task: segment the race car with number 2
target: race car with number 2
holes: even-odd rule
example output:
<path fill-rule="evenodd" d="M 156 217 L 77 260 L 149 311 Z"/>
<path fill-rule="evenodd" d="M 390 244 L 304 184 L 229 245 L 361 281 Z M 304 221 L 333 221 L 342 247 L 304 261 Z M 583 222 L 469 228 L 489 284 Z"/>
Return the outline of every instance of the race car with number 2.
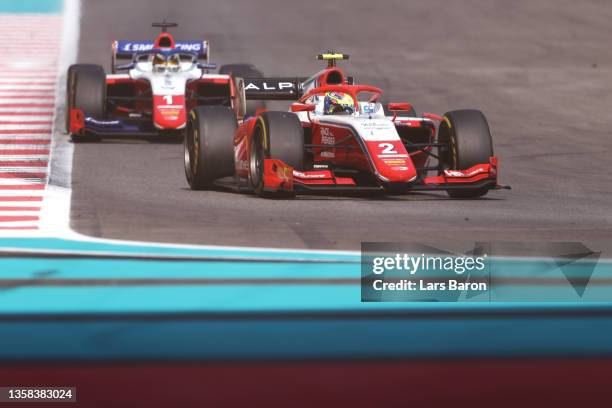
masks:
<path fill-rule="evenodd" d="M 250 78 L 245 83 L 244 92 L 247 100 L 294 100 L 289 112 L 265 111 L 239 122 L 228 108 L 200 106 L 190 112 L 185 139 L 185 171 L 187 180 L 192 189 L 207 189 L 220 186 L 268 197 L 292 196 L 298 193 L 328 193 L 377 191 L 393 194 L 402 194 L 417 191 L 446 191 L 451 197 L 460 198 L 482 197 L 491 190 L 502 188 L 497 182 L 498 158 L 494 155 L 492 137 L 487 120 L 482 112 L 472 109 L 451 111 L 441 116 L 428 113 L 417 114 L 409 102 L 383 104 L 379 102 L 383 90 L 369 85 L 358 85 L 337 66 L 336 61 L 349 58 L 344 54 L 329 53 L 316 56 L 328 62 L 328 67 L 308 78 Z"/>

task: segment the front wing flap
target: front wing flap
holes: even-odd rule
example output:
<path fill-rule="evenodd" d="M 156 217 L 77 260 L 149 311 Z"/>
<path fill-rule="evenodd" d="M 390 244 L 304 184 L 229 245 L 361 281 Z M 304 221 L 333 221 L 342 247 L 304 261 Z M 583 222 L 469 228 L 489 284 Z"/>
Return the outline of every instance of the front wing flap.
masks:
<path fill-rule="evenodd" d="M 358 185 L 351 177 L 338 177 L 330 170 L 296 171 L 290 166 L 279 160 L 273 159 L 264 159 L 264 191 L 269 192 L 296 192 L 300 191 L 309 192 L 324 192 L 329 193 L 346 192 L 384 191 L 384 186 L 366 186 Z M 412 183 L 405 183 L 405 192 L 418 191 L 443 191 L 481 188 L 496 189 L 508 188 L 497 183 L 498 165 L 498 157 L 492 156 L 488 163 L 479 164 L 464 170 L 446 170 L 442 175 L 423 178 Z"/>
<path fill-rule="evenodd" d="M 118 136 L 122 135 L 137 136 L 156 136 L 159 132 L 152 129 L 150 130 L 148 126 L 143 126 L 144 122 L 151 123 L 150 117 L 142 120 L 135 119 L 124 119 L 120 118 L 112 119 L 101 119 L 85 115 L 82 110 L 75 108 L 70 110 L 70 124 L 69 128 L 71 134 L 82 135 L 90 134 L 98 136 Z"/>

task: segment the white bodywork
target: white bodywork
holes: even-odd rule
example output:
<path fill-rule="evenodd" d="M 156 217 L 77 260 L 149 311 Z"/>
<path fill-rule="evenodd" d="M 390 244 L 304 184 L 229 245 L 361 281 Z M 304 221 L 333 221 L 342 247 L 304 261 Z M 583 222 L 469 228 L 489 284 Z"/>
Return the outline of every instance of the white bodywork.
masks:
<path fill-rule="evenodd" d="M 128 74 L 130 78 L 135 80 L 144 79 L 150 82 L 153 95 L 184 95 L 187 82 L 201 78 L 204 72 L 196 66 L 193 62 L 182 62 L 178 70 L 173 72 L 167 70 L 158 72 L 154 72 L 152 62 L 138 62 L 134 68 L 130 70 Z"/>

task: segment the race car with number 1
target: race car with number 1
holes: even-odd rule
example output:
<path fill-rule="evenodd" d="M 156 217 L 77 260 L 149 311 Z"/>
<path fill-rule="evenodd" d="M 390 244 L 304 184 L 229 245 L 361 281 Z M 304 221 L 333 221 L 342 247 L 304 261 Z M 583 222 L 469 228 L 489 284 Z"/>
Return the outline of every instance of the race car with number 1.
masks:
<path fill-rule="evenodd" d="M 188 111 L 199 106 L 222 106 L 232 111 L 237 121 L 263 107 L 263 102 L 247 102 L 240 98 L 244 97 L 242 77 L 262 76 L 260 71 L 248 64 L 233 64 L 222 66 L 217 74 L 209 72 L 217 66 L 210 62 L 210 46 L 208 41 L 176 41 L 167 29 L 178 24 L 165 22 L 153 23 L 153 27 L 161 27 L 162 31 L 153 41 L 115 41 L 112 45 L 111 74 L 106 74 L 102 66 L 91 64 L 75 64 L 69 68 L 67 77 L 66 110 L 66 129 L 74 142 L 94 141 L 106 137 L 128 136 L 149 137 L 166 136 L 182 140 Z M 121 64 L 122 60 L 128 60 L 126 64 Z"/>

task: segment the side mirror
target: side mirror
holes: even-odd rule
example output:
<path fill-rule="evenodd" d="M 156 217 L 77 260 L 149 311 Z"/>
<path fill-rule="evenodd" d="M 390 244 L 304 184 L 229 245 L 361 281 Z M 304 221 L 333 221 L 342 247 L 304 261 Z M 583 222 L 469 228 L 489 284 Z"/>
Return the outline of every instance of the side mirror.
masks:
<path fill-rule="evenodd" d="M 134 68 L 135 68 L 136 64 L 134 63 L 128 63 L 130 64 L 125 64 L 116 66 L 115 69 L 116 70 L 130 70 Z"/>
<path fill-rule="evenodd" d="M 316 106 L 315 104 L 295 103 L 294 102 L 291 106 L 291 111 L 294 112 L 311 112 L 315 110 Z"/>
<path fill-rule="evenodd" d="M 208 70 L 214 69 L 218 66 L 214 63 L 198 63 L 197 66 L 199 69 Z"/>
<path fill-rule="evenodd" d="M 413 106 L 409 103 L 389 103 L 387 107 L 389 111 L 409 111 L 413 109 Z"/>

